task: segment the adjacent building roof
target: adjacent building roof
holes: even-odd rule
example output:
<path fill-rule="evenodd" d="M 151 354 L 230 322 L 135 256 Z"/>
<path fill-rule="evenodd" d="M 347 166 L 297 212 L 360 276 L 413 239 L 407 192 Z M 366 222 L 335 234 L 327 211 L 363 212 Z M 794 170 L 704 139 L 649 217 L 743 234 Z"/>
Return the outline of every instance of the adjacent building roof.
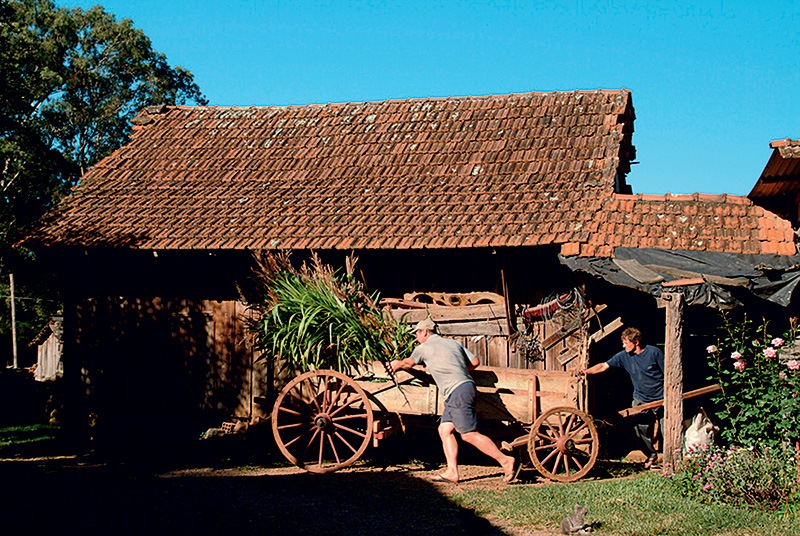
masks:
<path fill-rule="evenodd" d="M 625 179 L 636 152 L 631 142 L 635 114 L 629 90 L 584 91 L 279 107 L 159 107 L 146 109 L 136 119 L 131 141 L 95 166 L 33 237 L 45 245 L 155 249 L 400 249 L 559 245 L 564 256 L 613 256 L 615 246 L 789 254 L 795 251 L 789 223 L 744 199 L 730 196 L 632 196 Z"/>
<path fill-rule="evenodd" d="M 757 204 L 773 211 L 792 222 L 796 227 L 800 221 L 800 140 L 787 139 L 771 141 L 770 146 L 773 150 L 772 154 L 757 182 L 747 197 Z"/>
<path fill-rule="evenodd" d="M 747 197 L 724 195 L 695 194 L 685 195 L 612 195 L 601 203 L 597 217 L 580 226 L 589 233 L 587 240 L 581 243 L 570 243 L 562 246 L 562 254 L 589 257 L 613 257 L 615 248 L 620 247 L 652 248 L 670 250 L 723 252 L 748 255 L 764 254 L 792 255 L 796 253 L 793 230 L 789 222 L 754 204 Z"/>

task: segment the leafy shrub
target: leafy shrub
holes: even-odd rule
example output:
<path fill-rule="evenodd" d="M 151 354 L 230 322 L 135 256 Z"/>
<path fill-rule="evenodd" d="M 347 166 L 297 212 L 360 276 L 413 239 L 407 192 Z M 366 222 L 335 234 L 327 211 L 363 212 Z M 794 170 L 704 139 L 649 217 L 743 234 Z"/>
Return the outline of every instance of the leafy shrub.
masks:
<path fill-rule="evenodd" d="M 413 342 L 409 328 L 383 312 L 377 305 L 379 298 L 378 293 L 368 294 L 354 275 L 355 259 L 350 259 L 345 270 L 336 270 L 324 264 L 315 256 L 297 270 L 292 266 L 288 256 L 267 255 L 261 258 L 258 275 L 261 288 L 256 299 L 251 301 L 250 306 L 258 312 L 257 319 L 250 328 L 255 332 L 258 346 L 268 358 L 275 360 L 283 369 L 292 372 L 303 372 L 314 369 L 333 369 L 347 374 L 362 364 L 371 361 L 387 362 L 410 353 Z"/>
<path fill-rule="evenodd" d="M 765 448 L 760 450 L 753 448 L 730 448 L 710 447 L 689 452 L 682 462 L 681 470 L 672 477 L 683 493 L 702 502 L 722 504 L 732 506 L 751 506 L 773 511 L 792 504 L 798 499 L 797 490 L 797 459 L 795 451 L 790 448 Z"/>
<path fill-rule="evenodd" d="M 769 334 L 766 321 L 757 327 L 745 316 L 737 322 L 726 313 L 723 317 L 723 335 L 718 344 L 707 347 L 710 366 L 715 376 L 708 378 L 717 381 L 723 390 L 714 398 L 721 408 L 716 415 L 721 421 L 721 435 L 728 444 L 750 447 L 763 446 L 778 448 L 784 445 L 794 446 L 800 442 L 800 354 L 796 339 L 796 326 L 792 323 L 786 333 L 777 338 Z"/>
<path fill-rule="evenodd" d="M 729 448 L 713 447 L 689 451 L 672 478 L 685 494 L 703 502 L 756 507 L 771 510 L 782 508 L 793 510 L 798 502 L 798 457 L 800 445 L 800 358 L 795 323 L 790 323 L 788 331 L 781 336 L 771 336 L 766 321 L 757 326 L 745 315 L 736 320 L 728 313 L 723 313 L 722 335 L 717 344 L 707 347 L 709 363 L 714 375 L 708 379 L 718 382 L 722 390 L 714 399 L 719 406 L 716 415 L 720 422 L 721 436 Z"/>

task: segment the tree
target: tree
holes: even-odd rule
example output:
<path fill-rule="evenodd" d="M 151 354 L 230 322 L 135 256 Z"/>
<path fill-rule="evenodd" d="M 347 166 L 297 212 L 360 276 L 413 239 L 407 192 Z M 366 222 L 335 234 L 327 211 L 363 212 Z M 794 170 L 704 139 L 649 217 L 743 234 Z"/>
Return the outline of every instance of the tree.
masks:
<path fill-rule="evenodd" d="M 7 274 L 22 262 L 32 261 L 26 251 L 11 248 L 38 219 L 77 183 L 84 171 L 124 143 L 131 130 L 130 120 L 143 107 L 160 104 L 208 103 L 189 71 L 179 67 L 171 67 L 164 54 L 154 50 L 148 37 L 128 19 L 119 21 L 99 5 L 88 10 L 57 8 L 51 0 L 0 0 L 0 276 L 0 295 L 7 295 Z M 0 334 L 8 333 L 8 315 L 2 310 Z M 0 307 L 7 307 L 7 300 L 0 300 Z"/>

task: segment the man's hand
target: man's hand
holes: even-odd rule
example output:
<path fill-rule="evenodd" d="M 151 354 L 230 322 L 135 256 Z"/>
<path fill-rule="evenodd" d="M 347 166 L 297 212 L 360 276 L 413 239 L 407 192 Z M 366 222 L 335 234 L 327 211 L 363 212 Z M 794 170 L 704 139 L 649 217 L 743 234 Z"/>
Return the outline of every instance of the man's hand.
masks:
<path fill-rule="evenodd" d="M 412 358 L 406 358 L 402 360 L 392 360 L 389 364 L 393 372 L 396 372 L 401 369 L 412 369 L 416 364 Z"/>

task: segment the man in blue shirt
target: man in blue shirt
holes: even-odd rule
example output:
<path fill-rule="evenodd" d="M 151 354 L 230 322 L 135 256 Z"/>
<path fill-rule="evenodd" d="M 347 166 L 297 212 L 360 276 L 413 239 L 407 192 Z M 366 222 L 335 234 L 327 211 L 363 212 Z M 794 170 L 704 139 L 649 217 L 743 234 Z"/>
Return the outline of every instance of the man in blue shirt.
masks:
<path fill-rule="evenodd" d="M 615 355 L 606 362 L 599 363 L 580 372 L 587 374 L 595 374 L 603 372 L 612 367 L 620 367 L 625 369 L 630 376 L 634 389 L 632 406 L 635 407 L 645 403 L 663 399 L 664 375 L 664 356 L 660 349 L 650 345 L 642 346 L 642 335 L 639 329 L 628 327 L 621 334 L 623 350 Z M 663 407 L 658 407 L 641 413 L 639 419 L 634 428 L 636 435 L 644 442 L 647 459 L 644 467 L 648 469 L 657 461 L 657 452 L 653 445 L 654 440 L 653 431 L 655 421 L 659 420 L 659 431 L 662 427 Z"/>
<path fill-rule="evenodd" d="M 470 373 L 479 363 L 478 358 L 458 341 L 442 337 L 435 333 L 436 325 L 430 318 L 418 323 L 413 330 L 419 344 L 408 358 L 391 361 L 393 371 L 412 368 L 417 365 L 423 365 L 433 378 L 445 401 L 438 431 L 442 442 L 447 465 L 445 472 L 437 476 L 435 480 L 457 483 L 459 481 L 457 433 L 468 443 L 495 460 L 503 468 L 503 482 L 510 482 L 515 477 L 515 459 L 502 453 L 489 437 L 477 431 L 478 422 L 475 407 L 477 396 L 477 389 Z"/>

